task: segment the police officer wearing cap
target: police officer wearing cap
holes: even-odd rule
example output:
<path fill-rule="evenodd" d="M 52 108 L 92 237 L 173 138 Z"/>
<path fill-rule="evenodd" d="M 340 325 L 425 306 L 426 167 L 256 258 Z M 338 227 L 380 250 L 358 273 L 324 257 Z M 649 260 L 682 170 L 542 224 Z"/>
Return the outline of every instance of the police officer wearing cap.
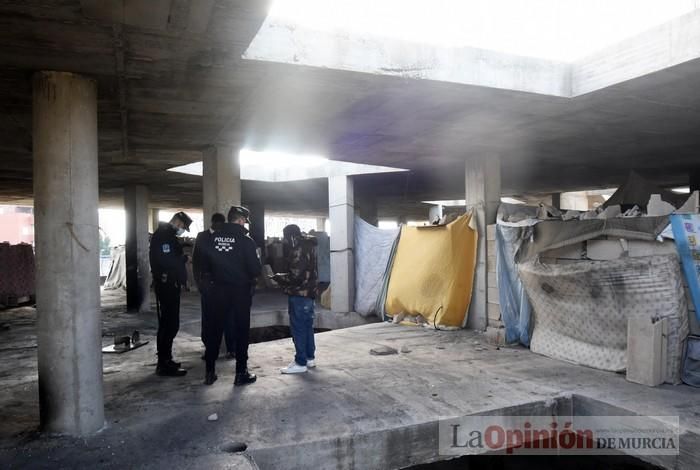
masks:
<path fill-rule="evenodd" d="M 179 329 L 180 292 L 182 286 L 186 284 L 187 280 L 186 262 L 187 258 L 177 238 L 189 230 L 192 219 L 183 212 L 177 212 L 168 223 L 162 221 L 150 239 L 149 255 L 157 306 L 158 318 L 157 345 L 158 360 L 156 373 L 161 376 L 183 376 L 187 373 L 178 362 L 174 362 L 172 358 L 172 349 L 173 341 Z"/>
<path fill-rule="evenodd" d="M 210 293 L 208 299 L 205 338 L 205 358 L 206 364 L 205 385 L 212 385 L 216 380 L 215 364 L 218 357 L 222 336 L 228 322 L 233 330 L 235 346 L 236 370 L 234 385 L 239 386 L 255 382 L 257 376 L 249 373 L 247 367 L 251 305 L 256 278 L 261 274 L 261 266 L 253 239 L 249 237 L 245 224 L 249 222 L 249 211 L 245 207 L 232 206 L 227 217 L 228 222 L 199 244 L 195 253 L 196 262 L 203 272 L 209 273 L 211 282 Z"/>

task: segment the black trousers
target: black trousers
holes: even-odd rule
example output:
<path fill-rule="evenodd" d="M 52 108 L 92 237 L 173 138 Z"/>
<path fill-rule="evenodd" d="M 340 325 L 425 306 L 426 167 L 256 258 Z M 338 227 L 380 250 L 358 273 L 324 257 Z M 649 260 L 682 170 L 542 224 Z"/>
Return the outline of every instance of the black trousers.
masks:
<path fill-rule="evenodd" d="M 213 284 L 207 298 L 207 304 L 204 336 L 206 349 L 205 356 L 207 370 L 215 371 L 215 363 L 218 357 L 222 337 L 229 324 L 232 331 L 233 339 L 235 343 L 236 365 L 236 373 L 243 373 L 247 371 L 250 319 L 250 314 L 252 299 L 250 286 L 241 286 L 222 284 Z"/>
<path fill-rule="evenodd" d="M 201 317 L 201 340 L 206 345 L 206 331 L 208 331 L 207 323 L 212 315 L 209 311 L 210 307 L 209 306 L 212 302 L 211 297 L 213 289 L 213 284 L 209 281 L 202 281 L 202 285 L 200 285 Z M 235 344 L 233 320 L 233 315 L 226 317 L 224 328 L 224 337 L 227 353 L 235 353 Z"/>
<path fill-rule="evenodd" d="M 180 288 L 179 284 L 173 283 L 164 283 L 156 281 L 154 287 L 159 305 L 157 340 L 158 361 L 160 365 L 172 359 L 172 349 L 173 341 L 178 332 L 180 323 L 179 315 L 180 305 Z"/>

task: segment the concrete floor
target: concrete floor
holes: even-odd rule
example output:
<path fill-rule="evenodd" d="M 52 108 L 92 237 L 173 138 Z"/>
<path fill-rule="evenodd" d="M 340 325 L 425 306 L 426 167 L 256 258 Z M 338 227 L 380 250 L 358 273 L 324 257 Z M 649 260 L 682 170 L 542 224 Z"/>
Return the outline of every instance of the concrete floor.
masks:
<path fill-rule="evenodd" d="M 442 416 L 457 416 L 509 408 L 512 413 L 519 407 L 561 399 L 575 400 L 575 406 L 609 414 L 680 415 L 682 429 L 681 456 L 653 462 L 668 468 L 697 468 L 700 461 L 700 391 L 686 386 L 646 387 L 629 383 L 620 375 L 581 367 L 543 357 L 520 348 L 510 349 L 488 346 L 478 333 L 467 331 L 449 332 L 379 323 L 317 334 L 318 368 L 302 376 L 283 376 L 277 371 L 291 360 L 294 348 L 290 339 L 250 345 L 250 367 L 259 377 L 257 384 L 241 389 L 232 387 L 232 362 L 219 363 L 219 381 L 211 387 L 200 385 L 204 374 L 195 295 L 187 295 L 184 303 L 181 333 L 176 340 L 176 355 L 190 371 L 185 378 L 161 378 L 154 375 L 154 343 L 123 355 L 104 355 L 104 372 L 107 427 L 98 435 L 85 439 L 41 435 L 36 431 L 39 421 L 33 309 L 27 307 L 0 312 L 0 456 L 1 468 L 256 468 L 390 468 L 398 468 L 436 460 L 436 420 Z M 155 318 L 124 313 L 122 296 L 110 294 L 103 296 L 104 334 L 137 327 L 146 338 L 154 334 Z M 369 350 L 380 345 L 392 346 L 402 352 L 386 356 L 370 355 Z M 247 456 L 230 454 L 225 449 L 235 441 L 248 444 Z M 285 298 L 259 297 L 259 306 L 283 307 Z M 211 413 L 218 413 L 218 422 L 206 421 Z"/>

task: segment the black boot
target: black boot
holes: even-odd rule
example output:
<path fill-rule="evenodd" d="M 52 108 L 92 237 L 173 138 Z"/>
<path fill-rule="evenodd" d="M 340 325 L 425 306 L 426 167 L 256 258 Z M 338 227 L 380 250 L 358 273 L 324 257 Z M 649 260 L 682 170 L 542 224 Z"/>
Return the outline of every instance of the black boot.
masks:
<path fill-rule="evenodd" d="M 205 373 L 205 377 L 204 384 L 207 385 L 211 385 L 216 381 L 218 377 L 215 372 L 215 371 L 211 370 L 209 370 Z"/>
<path fill-rule="evenodd" d="M 257 379 L 256 374 L 250 374 L 247 370 L 242 373 L 236 373 L 234 383 L 235 386 L 241 386 L 254 383 Z"/>
<path fill-rule="evenodd" d="M 173 364 L 166 363 L 158 364 L 156 371 L 156 374 L 160 376 L 180 377 L 187 374 L 187 371 Z"/>
<path fill-rule="evenodd" d="M 169 367 L 178 369 L 181 368 L 181 364 L 180 362 L 176 362 L 171 359 L 168 361 L 167 362 L 167 366 Z"/>

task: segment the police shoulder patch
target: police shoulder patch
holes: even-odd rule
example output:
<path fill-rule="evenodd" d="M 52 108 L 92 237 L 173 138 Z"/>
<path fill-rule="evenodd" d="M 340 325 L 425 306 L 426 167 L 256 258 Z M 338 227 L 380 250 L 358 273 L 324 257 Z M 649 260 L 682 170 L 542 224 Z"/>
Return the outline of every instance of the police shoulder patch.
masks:
<path fill-rule="evenodd" d="M 165 253 L 170 253 L 171 249 L 170 250 L 170 245 L 166 243 L 167 244 L 162 244 L 162 252 Z"/>

